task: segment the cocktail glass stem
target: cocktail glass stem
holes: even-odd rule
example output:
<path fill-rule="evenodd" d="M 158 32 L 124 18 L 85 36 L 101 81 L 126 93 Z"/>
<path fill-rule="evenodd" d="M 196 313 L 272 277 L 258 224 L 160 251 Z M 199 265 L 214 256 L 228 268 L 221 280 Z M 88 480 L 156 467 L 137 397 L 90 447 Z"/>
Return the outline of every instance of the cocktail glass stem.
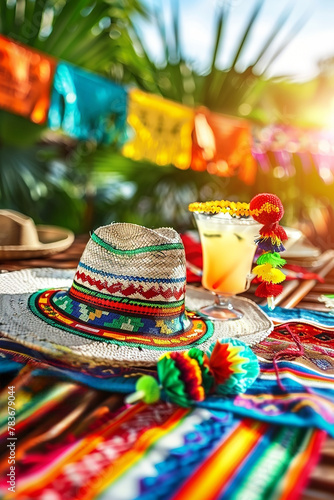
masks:
<path fill-rule="evenodd" d="M 232 320 L 241 319 L 243 316 L 242 312 L 234 308 L 233 303 L 232 297 L 230 296 L 215 293 L 215 303 L 201 308 L 200 312 L 206 316 L 210 319 L 226 320 Z"/>

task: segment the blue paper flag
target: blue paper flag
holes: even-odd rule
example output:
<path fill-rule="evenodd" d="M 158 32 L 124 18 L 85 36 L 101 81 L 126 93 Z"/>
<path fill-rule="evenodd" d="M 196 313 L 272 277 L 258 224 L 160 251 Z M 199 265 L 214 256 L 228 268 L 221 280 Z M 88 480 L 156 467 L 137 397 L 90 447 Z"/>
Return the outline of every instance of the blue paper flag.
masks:
<path fill-rule="evenodd" d="M 58 64 L 55 75 L 48 120 L 49 127 L 53 130 L 61 129 L 69 136 L 82 140 L 95 140 L 100 143 L 112 143 L 123 144 L 126 138 L 127 92 L 123 87 L 107 79 L 72 65 L 63 62 Z"/>

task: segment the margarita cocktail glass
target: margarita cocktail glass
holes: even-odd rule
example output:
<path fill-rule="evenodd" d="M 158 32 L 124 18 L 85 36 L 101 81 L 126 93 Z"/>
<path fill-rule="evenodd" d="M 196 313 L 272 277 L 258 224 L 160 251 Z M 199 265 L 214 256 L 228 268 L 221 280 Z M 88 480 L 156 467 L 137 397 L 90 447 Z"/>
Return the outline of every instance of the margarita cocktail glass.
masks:
<path fill-rule="evenodd" d="M 203 268 L 202 283 L 203 287 L 215 294 L 215 302 L 201 309 L 201 313 L 207 315 L 210 319 L 225 320 L 239 319 L 243 316 L 242 309 L 242 300 L 234 296 L 248 290 L 252 277 L 251 272 L 252 264 L 256 248 L 255 239 L 259 234 L 260 224 L 249 215 L 240 216 L 228 213 L 207 213 L 193 212 L 200 237 L 203 255 Z"/>

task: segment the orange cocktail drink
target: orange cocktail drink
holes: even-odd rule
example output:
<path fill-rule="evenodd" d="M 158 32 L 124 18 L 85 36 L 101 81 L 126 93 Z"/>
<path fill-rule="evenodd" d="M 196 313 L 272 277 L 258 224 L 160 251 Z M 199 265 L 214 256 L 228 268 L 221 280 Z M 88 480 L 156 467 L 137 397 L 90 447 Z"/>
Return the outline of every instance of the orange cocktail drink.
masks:
<path fill-rule="evenodd" d="M 251 217 L 238 218 L 222 213 L 211 215 L 194 213 L 201 241 L 203 254 L 203 270 L 202 283 L 205 288 L 216 293 L 226 295 L 235 295 L 243 292 L 247 289 L 253 260 L 256 249 L 255 239 L 259 232 L 260 225 Z"/>
<path fill-rule="evenodd" d="M 242 309 L 246 299 L 236 299 L 236 295 L 245 291 L 249 286 L 251 279 L 251 271 L 254 255 L 257 247 L 255 241 L 260 232 L 261 225 L 253 219 L 248 203 L 232 202 L 225 200 L 205 202 L 195 202 L 189 205 L 189 210 L 193 213 L 198 229 L 201 241 L 203 256 L 203 266 L 202 285 L 215 295 L 215 302 L 200 309 L 201 313 L 214 320 L 235 320 L 243 317 Z"/>
<path fill-rule="evenodd" d="M 253 276 L 257 276 L 260 280 L 255 295 L 267 298 L 269 308 L 274 308 L 274 298 L 282 293 L 284 287 L 280 284 L 286 277 L 278 268 L 285 264 L 285 260 L 277 254 L 285 249 L 281 241 L 288 239 L 285 231 L 278 223 L 284 213 L 283 205 L 276 195 L 269 193 L 261 193 L 253 197 L 250 203 L 219 200 L 191 203 L 188 208 L 194 215 L 200 236 L 203 254 L 203 270 L 202 285 L 215 295 L 215 302 L 200 309 L 201 313 L 214 320 L 222 320 L 241 319 L 247 299 L 235 297 L 247 289 Z M 257 248 L 263 251 L 257 260 L 257 265 L 251 270 L 254 255 Z"/>

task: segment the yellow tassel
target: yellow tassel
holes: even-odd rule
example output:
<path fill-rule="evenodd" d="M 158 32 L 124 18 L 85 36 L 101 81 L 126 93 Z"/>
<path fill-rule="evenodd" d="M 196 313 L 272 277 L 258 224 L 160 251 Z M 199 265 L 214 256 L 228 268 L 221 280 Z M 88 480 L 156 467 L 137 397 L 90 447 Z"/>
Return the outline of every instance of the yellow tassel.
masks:
<path fill-rule="evenodd" d="M 258 265 L 253 268 L 252 273 L 253 274 L 262 278 L 264 274 L 268 274 L 273 268 L 271 264 L 269 263 L 264 264 Z"/>
<path fill-rule="evenodd" d="M 260 278 L 264 281 L 276 284 L 280 283 L 285 280 L 285 276 L 283 272 L 278 269 L 273 268 L 271 264 L 267 263 L 265 264 L 256 266 L 251 272 Z"/>
<path fill-rule="evenodd" d="M 285 274 L 282 271 L 278 269 L 272 269 L 271 276 L 271 283 L 276 284 L 283 282 L 286 278 Z"/>

